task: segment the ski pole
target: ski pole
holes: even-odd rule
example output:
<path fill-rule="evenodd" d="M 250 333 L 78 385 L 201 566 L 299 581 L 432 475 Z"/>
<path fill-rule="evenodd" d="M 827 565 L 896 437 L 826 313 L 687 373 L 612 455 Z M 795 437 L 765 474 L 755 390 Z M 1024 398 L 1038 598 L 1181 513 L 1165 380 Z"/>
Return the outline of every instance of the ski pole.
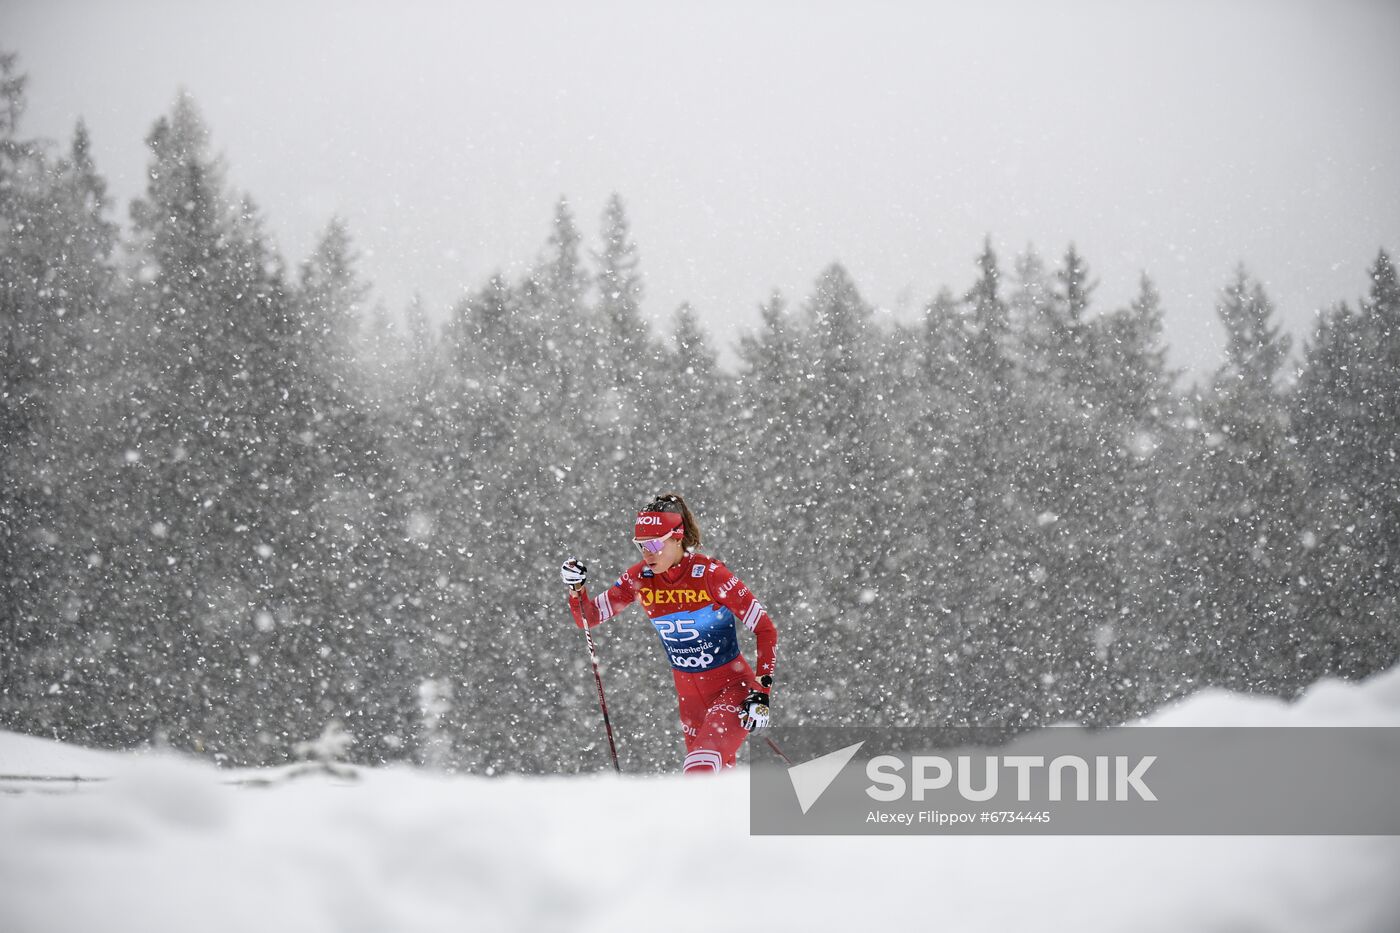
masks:
<path fill-rule="evenodd" d="M 594 675 L 601 709 L 605 725 L 612 762 L 616 771 L 620 774 L 620 768 L 601 678 L 599 664 L 590 628 L 585 625 L 583 629 Z"/>
<path fill-rule="evenodd" d="M 788 757 L 778 746 L 771 737 L 765 736 L 765 741 L 775 754 L 777 754 L 790 768 L 793 763 Z"/>

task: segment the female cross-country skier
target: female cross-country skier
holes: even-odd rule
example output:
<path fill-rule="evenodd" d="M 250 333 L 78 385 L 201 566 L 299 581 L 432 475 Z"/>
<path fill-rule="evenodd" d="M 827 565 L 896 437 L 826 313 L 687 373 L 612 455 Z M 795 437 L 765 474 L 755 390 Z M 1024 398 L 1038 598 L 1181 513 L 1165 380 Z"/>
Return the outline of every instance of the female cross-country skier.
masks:
<path fill-rule="evenodd" d="M 639 600 L 656 630 L 672 667 L 686 749 L 683 771 L 700 773 L 734 766 L 738 749 L 749 732 L 767 726 L 778 629 L 754 595 L 723 563 L 694 551 L 700 542 L 700 528 L 680 495 L 669 494 L 658 497 L 636 516 L 633 539 L 642 557 L 603 594 L 591 600 L 586 589 L 587 569 L 577 558 L 564 562 L 560 575 L 570 589 L 569 602 L 577 626 L 594 627 Z M 757 636 L 757 677 L 740 651 L 737 627 L 741 624 Z"/>

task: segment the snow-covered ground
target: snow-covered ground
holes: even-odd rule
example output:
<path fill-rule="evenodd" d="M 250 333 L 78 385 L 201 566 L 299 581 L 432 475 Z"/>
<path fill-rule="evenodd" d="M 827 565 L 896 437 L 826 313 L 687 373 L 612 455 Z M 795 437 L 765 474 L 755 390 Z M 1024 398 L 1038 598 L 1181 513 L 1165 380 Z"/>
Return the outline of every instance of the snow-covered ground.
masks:
<path fill-rule="evenodd" d="M 1395 933 L 1400 927 L 1400 837 L 749 837 L 747 830 L 747 775 L 737 772 L 710 779 L 667 777 L 454 778 L 403 768 L 364 771 L 357 781 L 308 776 L 263 787 L 229 780 L 247 777 L 167 755 L 103 753 L 0 732 L 0 773 L 107 777 L 98 783 L 0 781 L 0 932 L 109 931 L 390 931 L 862 930 L 1017 931 L 1298 931 L 1302 933 Z M 1400 725 L 1400 669 L 1358 685 L 1322 681 L 1294 705 L 1209 691 L 1151 717 L 1149 725 Z"/>

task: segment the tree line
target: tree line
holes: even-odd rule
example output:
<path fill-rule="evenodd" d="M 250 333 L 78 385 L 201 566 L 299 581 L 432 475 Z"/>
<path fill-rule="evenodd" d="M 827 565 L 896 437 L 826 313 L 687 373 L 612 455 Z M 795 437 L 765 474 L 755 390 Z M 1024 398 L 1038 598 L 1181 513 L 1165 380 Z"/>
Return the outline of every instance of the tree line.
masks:
<path fill-rule="evenodd" d="M 1368 295 L 1327 309 L 1296 357 L 1261 284 L 1241 266 L 1217 296 L 1226 358 L 1214 375 L 1186 387 L 1167 362 L 1161 297 L 1146 274 L 1127 307 L 1096 308 L 1090 264 L 1072 245 L 1053 263 L 1029 251 L 1007 265 L 986 241 L 962 289 L 941 289 L 916 323 L 880 321 L 842 265 L 827 266 L 801 301 L 769 295 L 727 368 L 694 309 L 683 305 L 660 334 L 647 321 L 637 247 L 620 197 L 608 200 L 596 249 L 587 247 L 567 201 L 560 200 L 537 261 L 521 276 L 495 275 L 458 300 L 440 327 L 417 301 L 401 316 L 372 303 L 346 224 L 331 219 L 311 256 L 291 267 L 270 244 L 258 206 L 231 188 L 195 104 L 183 94 L 149 131 L 146 189 L 119 225 L 81 123 L 65 152 L 20 134 L 25 82 L 8 54 L 0 78 L 0 727 L 112 747 L 162 741 L 233 764 L 275 763 L 334 721 L 354 735 L 356 761 L 410 760 L 481 773 L 587 770 L 605 764 L 591 675 L 555 573 L 564 556 L 583 555 L 601 588 L 633 560 L 629 515 L 656 491 L 681 490 L 701 515 L 707 552 L 728 562 L 769 607 L 781 630 L 775 709 L 788 724 L 1117 723 L 1206 685 L 1287 696 L 1324 674 L 1354 679 L 1394 664 L 1400 652 L 1400 285 L 1387 252 L 1374 257 Z M 640 613 L 609 623 L 600 646 L 625 766 L 672 769 L 679 745 L 666 668 Z"/>

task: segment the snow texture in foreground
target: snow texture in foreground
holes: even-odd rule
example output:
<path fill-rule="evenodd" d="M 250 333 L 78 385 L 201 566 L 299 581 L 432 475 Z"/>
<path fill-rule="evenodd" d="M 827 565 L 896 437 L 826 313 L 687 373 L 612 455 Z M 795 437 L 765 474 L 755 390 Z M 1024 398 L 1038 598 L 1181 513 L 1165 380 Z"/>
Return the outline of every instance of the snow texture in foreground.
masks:
<path fill-rule="evenodd" d="M 570 931 L 762 929 L 770 930 L 935 929 L 942 931 L 1083 930 L 1383 933 L 1400 929 L 1400 839 L 1389 837 L 983 838 L 979 837 L 757 838 L 747 836 L 747 776 L 736 772 L 713 779 L 670 777 L 451 778 L 405 768 L 363 771 L 358 782 L 312 776 L 264 787 L 227 782 L 248 776 L 165 755 L 99 753 L 14 734 L 0 734 L 0 773 L 106 777 L 101 783 L 0 784 L 0 930 L 22 933 L 107 930 L 160 931 Z M 1295 705 L 1211 691 L 1147 719 L 1159 725 L 1400 726 L 1399 668 L 1360 685 L 1321 681 Z"/>

